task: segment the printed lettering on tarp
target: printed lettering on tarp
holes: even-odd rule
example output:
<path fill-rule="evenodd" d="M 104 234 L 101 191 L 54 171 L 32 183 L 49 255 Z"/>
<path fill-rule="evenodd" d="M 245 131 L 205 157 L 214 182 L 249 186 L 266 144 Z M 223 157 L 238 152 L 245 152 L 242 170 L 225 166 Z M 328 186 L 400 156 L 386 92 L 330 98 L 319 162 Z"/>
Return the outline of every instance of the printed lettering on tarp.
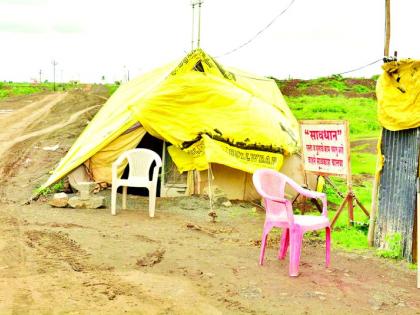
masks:
<path fill-rule="evenodd" d="M 347 123 L 338 121 L 331 122 L 321 121 L 323 122 L 311 121 L 301 121 L 302 150 L 304 159 L 304 167 L 305 171 L 309 171 L 317 173 L 346 176 L 348 173 L 348 150 L 347 146 L 348 142 L 347 135 Z"/>

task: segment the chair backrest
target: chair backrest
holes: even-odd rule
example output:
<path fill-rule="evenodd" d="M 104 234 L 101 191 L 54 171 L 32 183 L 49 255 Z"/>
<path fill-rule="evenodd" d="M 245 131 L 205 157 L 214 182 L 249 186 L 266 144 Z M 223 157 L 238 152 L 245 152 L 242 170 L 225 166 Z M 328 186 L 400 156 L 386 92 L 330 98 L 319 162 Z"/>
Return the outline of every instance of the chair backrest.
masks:
<path fill-rule="evenodd" d="M 155 152 L 151 150 L 147 149 L 143 149 L 139 148 L 140 149 L 134 149 L 126 151 L 125 154 L 129 164 L 129 173 L 128 177 L 144 177 L 149 178 L 149 174 L 150 168 L 154 161 L 157 169 L 162 166 L 162 162 L 160 156 Z"/>
<path fill-rule="evenodd" d="M 268 215 L 273 215 L 283 217 L 285 221 L 287 220 L 291 225 L 293 222 L 293 211 L 291 202 L 288 200 L 285 202 L 277 202 L 273 200 L 278 199 L 284 200 L 286 199 L 284 196 L 285 186 L 288 181 L 288 177 L 274 170 L 268 169 L 258 169 L 253 175 L 253 182 L 255 187 L 257 191 L 263 198 L 267 216 Z"/>

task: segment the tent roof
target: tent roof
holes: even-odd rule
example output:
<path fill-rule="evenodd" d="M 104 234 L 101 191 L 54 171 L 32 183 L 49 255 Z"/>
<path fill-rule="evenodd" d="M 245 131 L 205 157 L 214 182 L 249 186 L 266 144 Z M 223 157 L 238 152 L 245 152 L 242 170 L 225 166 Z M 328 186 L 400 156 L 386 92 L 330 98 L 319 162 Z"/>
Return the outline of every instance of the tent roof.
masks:
<path fill-rule="evenodd" d="M 140 122 L 149 133 L 171 143 L 173 148 L 170 152 L 180 170 L 202 169 L 207 167 L 205 162 L 215 162 L 251 172 L 257 167 L 269 165 L 254 163 L 248 158 L 238 155 L 255 152 L 264 152 L 278 155 L 295 151 L 299 142 L 298 124 L 283 98 L 274 80 L 256 76 L 236 69 L 223 67 L 201 49 L 196 49 L 181 60 L 173 62 L 152 71 L 122 85 L 109 99 L 95 116 L 60 162 L 49 179 L 42 187 L 47 187 L 70 172 L 106 146 L 133 125 Z M 234 148 L 244 151 L 243 153 L 234 152 L 232 161 L 210 149 L 213 144 L 228 146 L 224 151 Z M 206 147 L 199 158 L 189 151 L 208 138 Z M 271 166 L 277 169 L 281 166 L 282 158 Z M 265 158 L 274 160 L 275 156 Z"/>

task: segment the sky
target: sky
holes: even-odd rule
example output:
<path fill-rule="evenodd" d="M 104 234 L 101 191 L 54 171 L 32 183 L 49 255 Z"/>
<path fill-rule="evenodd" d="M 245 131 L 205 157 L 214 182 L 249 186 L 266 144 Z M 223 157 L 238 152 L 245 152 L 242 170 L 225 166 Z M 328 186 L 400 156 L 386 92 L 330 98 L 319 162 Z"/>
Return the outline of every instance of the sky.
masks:
<path fill-rule="evenodd" d="M 126 80 L 169 62 L 182 58 L 192 48 L 192 0 L 0 0 L 0 81 L 30 81 L 39 80 L 41 70 L 41 80 L 53 80 L 53 60 L 56 64 L 56 82 L 74 80 L 85 82 L 113 82 L 117 80 Z M 281 79 L 290 78 L 308 79 L 340 73 L 360 67 L 383 57 L 384 41 L 384 0 L 295 0 L 288 10 L 249 44 L 228 55 L 223 55 L 251 39 L 290 4 L 291 0 L 205 0 L 202 5 L 200 47 L 223 64 L 264 76 L 273 76 Z M 391 52 L 398 50 L 398 58 L 420 58 L 420 42 L 416 31 L 420 29 L 420 0 L 391 0 Z M 373 65 L 346 75 L 356 77 L 364 76 L 368 77 L 381 72 L 381 61 Z M 196 9 L 196 25 L 198 13 Z"/>

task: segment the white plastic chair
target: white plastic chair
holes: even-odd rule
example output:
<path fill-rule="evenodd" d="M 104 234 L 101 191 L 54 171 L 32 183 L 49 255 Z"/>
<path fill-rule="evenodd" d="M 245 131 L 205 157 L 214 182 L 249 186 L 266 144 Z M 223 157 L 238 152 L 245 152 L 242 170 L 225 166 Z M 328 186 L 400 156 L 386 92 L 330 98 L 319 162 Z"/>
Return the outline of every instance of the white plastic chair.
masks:
<path fill-rule="evenodd" d="M 148 189 L 149 193 L 149 216 L 154 217 L 156 198 L 156 193 L 159 169 L 162 165 L 162 161 L 158 154 L 151 150 L 147 149 L 133 149 L 127 151 L 120 155 L 118 159 L 112 164 L 112 182 L 111 205 L 111 214 L 116 216 L 116 207 L 117 191 L 118 187 L 122 186 L 122 209 L 127 209 L 127 187 L 144 187 Z M 129 170 L 129 174 L 127 179 L 122 179 L 118 178 L 118 166 L 126 159 L 128 160 Z M 149 180 L 149 174 L 150 168 L 153 162 L 157 163 L 153 170 L 152 180 Z"/>

